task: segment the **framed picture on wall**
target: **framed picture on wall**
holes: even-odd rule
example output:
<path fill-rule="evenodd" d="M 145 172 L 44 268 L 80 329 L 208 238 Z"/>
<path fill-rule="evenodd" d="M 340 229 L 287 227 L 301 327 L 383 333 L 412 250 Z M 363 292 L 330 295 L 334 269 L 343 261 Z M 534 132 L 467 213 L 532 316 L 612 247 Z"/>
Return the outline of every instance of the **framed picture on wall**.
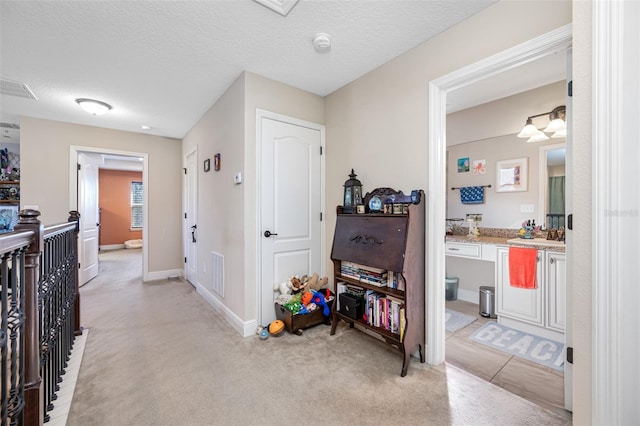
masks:
<path fill-rule="evenodd" d="M 209 172 L 210 170 L 210 159 L 206 159 L 205 161 L 204 159 L 204 172 Z"/>
<path fill-rule="evenodd" d="M 497 161 L 496 175 L 497 185 L 496 192 L 519 192 L 528 190 L 528 157 L 509 160 Z"/>
<path fill-rule="evenodd" d="M 0 232 L 13 231 L 14 226 L 16 225 L 19 219 L 18 212 L 18 205 L 4 205 L 0 207 Z"/>

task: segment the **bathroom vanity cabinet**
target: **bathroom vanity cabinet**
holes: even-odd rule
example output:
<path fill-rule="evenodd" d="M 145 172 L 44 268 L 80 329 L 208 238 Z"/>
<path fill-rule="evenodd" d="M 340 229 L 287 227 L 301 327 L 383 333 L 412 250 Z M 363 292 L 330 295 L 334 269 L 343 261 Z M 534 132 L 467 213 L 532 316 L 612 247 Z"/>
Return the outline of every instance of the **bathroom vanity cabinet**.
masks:
<path fill-rule="evenodd" d="M 538 256 L 536 277 L 537 289 L 524 289 L 511 286 L 509 276 L 509 246 L 499 246 L 497 250 L 496 269 L 496 313 L 498 317 L 498 322 L 514 328 L 534 333 L 554 340 L 563 341 L 566 315 L 565 309 L 566 303 L 566 256 L 563 252 L 548 250 L 538 250 Z"/>

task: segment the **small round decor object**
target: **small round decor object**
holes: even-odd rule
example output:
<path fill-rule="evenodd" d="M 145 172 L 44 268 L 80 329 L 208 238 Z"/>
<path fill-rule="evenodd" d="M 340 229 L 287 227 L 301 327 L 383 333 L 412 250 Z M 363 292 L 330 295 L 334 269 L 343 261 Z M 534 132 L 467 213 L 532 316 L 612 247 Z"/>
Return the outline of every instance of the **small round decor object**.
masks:
<path fill-rule="evenodd" d="M 285 329 L 284 323 L 280 320 L 276 320 L 269 324 L 269 333 L 274 336 L 279 336 L 283 334 Z"/>
<path fill-rule="evenodd" d="M 266 340 L 269 336 L 268 330 L 265 328 L 263 328 L 260 333 L 259 336 L 261 340 Z"/>
<path fill-rule="evenodd" d="M 373 196 L 369 201 L 369 210 L 372 211 L 382 211 L 382 203 L 380 198 L 376 196 Z"/>

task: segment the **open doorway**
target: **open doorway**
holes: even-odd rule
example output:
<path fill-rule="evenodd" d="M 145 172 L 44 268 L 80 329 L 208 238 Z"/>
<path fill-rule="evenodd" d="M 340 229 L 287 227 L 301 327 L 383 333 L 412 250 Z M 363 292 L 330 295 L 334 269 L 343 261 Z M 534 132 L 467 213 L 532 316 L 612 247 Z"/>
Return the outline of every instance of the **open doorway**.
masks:
<path fill-rule="evenodd" d="M 442 77 L 430 83 L 430 109 L 429 182 L 430 205 L 434 206 L 430 211 L 427 226 L 427 234 L 433 237 L 428 241 L 427 260 L 428 285 L 427 292 L 427 349 L 428 363 L 437 364 L 445 361 L 445 288 L 445 247 L 443 243 L 447 215 L 446 196 L 452 185 L 447 185 L 446 165 L 447 137 L 447 107 L 455 92 L 464 93 L 464 89 L 482 80 L 492 79 L 506 84 L 496 83 L 495 87 L 507 86 L 513 79 L 506 78 L 504 73 L 569 48 L 571 43 L 571 27 L 566 26 L 523 44 Z M 566 365 L 570 374 L 565 373 L 565 389 L 569 385 L 569 396 L 565 398 L 565 405 L 569 408 L 571 404 L 570 388 L 571 382 L 570 365 Z M 566 343 L 568 347 L 571 341 L 570 327 L 567 327 Z M 570 277 L 567 277 L 567 294 L 570 294 Z M 565 313 L 570 321 L 570 305 Z M 500 117 L 494 117 L 497 126 Z M 496 182 L 486 182 L 495 186 Z"/>
<path fill-rule="evenodd" d="M 143 211 L 144 202 L 143 201 L 144 187 L 142 183 L 142 163 L 139 157 L 112 156 L 102 155 L 103 162 L 99 169 L 98 201 L 99 211 L 99 249 L 100 253 L 110 250 L 118 250 L 122 249 L 135 250 L 141 254 L 142 243 Z"/>
<path fill-rule="evenodd" d="M 129 171 L 136 172 L 140 179 L 142 194 L 137 191 L 136 203 L 129 203 L 130 212 L 129 219 L 136 219 L 135 225 L 141 225 L 141 249 L 142 263 L 141 273 L 143 282 L 148 280 L 148 259 L 147 236 L 148 212 L 148 158 L 146 153 L 140 153 L 88 147 L 70 146 L 70 210 L 78 210 L 80 214 L 80 226 L 79 253 L 80 271 L 84 270 L 82 265 L 90 265 L 93 259 L 97 264 L 100 247 L 99 241 L 100 225 L 100 211 L 98 207 L 99 192 L 99 172 L 101 168 L 113 170 Z M 87 272 L 81 280 L 81 285 L 97 274 L 99 269 L 96 264 L 95 270 L 91 274 Z M 80 163 L 90 164 L 85 169 L 92 169 L 91 173 L 83 173 L 83 167 Z M 95 233 L 85 232 L 83 226 L 87 229 L 95 228 Z M 135 189 L 130 186 L 130 190 Z"/>

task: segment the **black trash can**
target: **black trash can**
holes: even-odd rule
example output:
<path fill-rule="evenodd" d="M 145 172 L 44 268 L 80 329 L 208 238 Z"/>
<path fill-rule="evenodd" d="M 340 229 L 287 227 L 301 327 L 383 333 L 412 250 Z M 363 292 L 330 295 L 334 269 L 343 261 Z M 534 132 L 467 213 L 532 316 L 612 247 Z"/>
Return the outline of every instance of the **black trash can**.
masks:
<path fill-rule="evenodd" d="M 495 287 L 491 286 L 481 286 L 479 290 L 479 313 L 482 317 L 491 318 L 496 318 L 495 309 Z"/>

